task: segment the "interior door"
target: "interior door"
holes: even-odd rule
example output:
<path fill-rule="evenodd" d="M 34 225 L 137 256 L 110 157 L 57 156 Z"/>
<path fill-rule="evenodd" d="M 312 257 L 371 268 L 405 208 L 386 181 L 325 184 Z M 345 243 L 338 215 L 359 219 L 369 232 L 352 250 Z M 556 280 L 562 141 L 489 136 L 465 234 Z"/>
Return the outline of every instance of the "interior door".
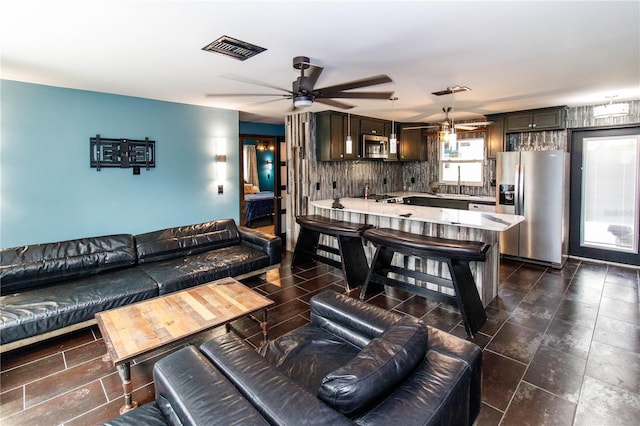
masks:
<path fill-rule="evenodd" d="M 640 266 L 639 243 L 640 191 L 640 127 L 635 127 L 574 131 L 571 136 L 571 154 L 570 254 L 577 256 Z"/>
<path fill-rule="evenodd" d="M 283 137 L 279 137 L 276 146 L 276 158 L 278 158 L 278 170 L 274 172 L 275 181 L 274 190 L 274 234 L 280 236 L 284 242 L 285 241 L 286 227 L 286 208 L 287 186 L 287 158 L 286 141 Z"/>

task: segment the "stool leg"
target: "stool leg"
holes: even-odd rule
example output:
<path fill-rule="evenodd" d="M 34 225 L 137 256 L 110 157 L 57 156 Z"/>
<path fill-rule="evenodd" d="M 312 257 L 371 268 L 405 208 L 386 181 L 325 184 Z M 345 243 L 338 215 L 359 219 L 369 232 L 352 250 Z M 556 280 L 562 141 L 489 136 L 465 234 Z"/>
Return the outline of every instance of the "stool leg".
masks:
<path fill-rule="evenodd" d="M 377 275 L 378 276 L 386 277 L 394 255 L 394 251 L 390 250 L 383 246 L 379 246 L 376 251 L 373 258 L 360 294 L 360 299 L 363 299 L 369 295 L 384 289 L 384 286 L 373 281 L 374 288 L 370 290 L 369 287 L 372 278 Z"/>
<path fill-rule="evenodd" d="M 366 280 L 369 268 L 364 250 L 362 239 L 359 237 L 348 237 L 340 236 L 338 239 L 339 249 L 343 273 L 346 279 L 346 290 L 350 291 L 362 285 Z"/>
<path fill-rule="evenodd" d="M 292 266 L 309 263 L 315 259 L 307 254 L 311 253 L 315 254 L 317 251 L 320 233 L 306 228 L 301 228 L 296 244 L 292 260 Z"/>
<path fill-rule="evenodd" d="M 480 329 L 487 319 L 486 313 L 483 305 L 478 293 L 473 276 L 470 269 L 468 261 L 460 260 L 449 260 L 448 262 L 457 299 L 467 334 L 471 337 Z"/>

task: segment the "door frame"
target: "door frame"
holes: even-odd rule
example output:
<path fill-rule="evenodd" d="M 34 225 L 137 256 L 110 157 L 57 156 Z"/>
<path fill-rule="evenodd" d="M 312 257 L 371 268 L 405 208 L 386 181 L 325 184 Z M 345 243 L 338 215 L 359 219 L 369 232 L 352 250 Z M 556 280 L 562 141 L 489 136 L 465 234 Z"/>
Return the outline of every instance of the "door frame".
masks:
<path fill-rule="evenodd" d="M 570 217 L 569 240 L 569 255 L 578 257 L 640 266 L 640 254 L 626 253 L 580 246 L 582 202 L 582 155 L 583 141 L 584 137 L 598 137 L 631 135 L 640 133 L 640 124 L 631 124 L 618 126 L 604 126 L 572 129 L 568 129 L 568 137 L 571 163 L 570 170 Z"/>
<path fill-rule="evenodd" d="M 273 208 L 274 216 L 273 220 L 274 226 L 274 234 L 283 237 L 286 228 L 282 222 L 282 209 L 281 205 L 282 191 L 286 186 L 282 185 L 280 167 L 286 167 L 286 161 L 283 165 L 280 159 L 281 151 L 280 143 L 286 140 L 283 136 L 260 135 L 243 133 L 239 135 L 239 165 L 240 171 L 239 175 L 240 185 L 240 222 L 242 226 L 245 226 L 244 179 L 244 140 L 254 140 L 260 142 L 274 143 L 274 157 L 273 168 L 274 183 L 273 187 L 274 197 L 274 204 Z"/>

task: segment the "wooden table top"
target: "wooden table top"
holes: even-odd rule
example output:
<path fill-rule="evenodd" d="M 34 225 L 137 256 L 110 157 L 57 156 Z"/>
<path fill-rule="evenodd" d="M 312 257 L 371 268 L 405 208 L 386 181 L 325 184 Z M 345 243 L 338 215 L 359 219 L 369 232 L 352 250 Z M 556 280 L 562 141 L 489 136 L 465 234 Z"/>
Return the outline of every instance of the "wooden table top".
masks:
<path fill-rule="evenodd" d="M 129 361 L 138 356 L 206 330 L 228 323 L 240 317 L 254 313 L 273 304 L 270 300 L 232 278 L 225 278 L 213 282 L 129 305 L 98 313 L 95 316 L 112 362 L 117 364 Z"/>

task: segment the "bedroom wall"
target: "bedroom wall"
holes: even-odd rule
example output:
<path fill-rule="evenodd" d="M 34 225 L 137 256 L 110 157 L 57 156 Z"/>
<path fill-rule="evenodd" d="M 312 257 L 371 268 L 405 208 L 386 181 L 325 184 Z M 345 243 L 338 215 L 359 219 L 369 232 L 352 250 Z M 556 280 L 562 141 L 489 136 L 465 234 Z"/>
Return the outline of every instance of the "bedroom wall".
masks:
<path fill-rule="evenodd" d="M 274 191 L 274 163 L 273 165 L 274 157 L 274 152 L 267 150 L 256 150 L 256 156 L 258 175 L 258 185 L 261 191 Z M 257 146 L 257 141 L 250 138 L 242 138 L 243 145 L 250 145 Z"/>
<path fill-rule="evenodd" d="M 0 125 L 0 248 L 115 233 L 140 233 L 172 226 L 192 224 L 220 218 L 239 218 L 239 119 L 237 111 L 195 106 L 130 97 L 0 80 L 2 121 Z M 89 166 L 89 138 L 97 134 L 107 138 L 151 139 L 156 141 L 157 167 L 133 176 L 132 169 L 103 169 L 99 172 Z M 225 176 L 221 176 L 214 157 L 223 149 L 227 156 Z M 217 194 L 218 183 L 223 185 L 224 194 Z"/>
<path fill-rule="evenodd" d="M 269 136 L 284 137 L 285 133 L 285 128 L 284 124 L 257 123 L 252 122 L 240 121 L 240 134 L 247 137 L 242 138 L 241 143 L 246 144 L 256 145 L 256 141 L 251 139 L 251 135 L 256 136 Z M 256 156 L 258 164 L 258 168 L 259 186 L 262 191 L 274 191 L 274 172 L 275 168 L 274 159 L 274 153 L 269 151 L 257 151 Z"/>

